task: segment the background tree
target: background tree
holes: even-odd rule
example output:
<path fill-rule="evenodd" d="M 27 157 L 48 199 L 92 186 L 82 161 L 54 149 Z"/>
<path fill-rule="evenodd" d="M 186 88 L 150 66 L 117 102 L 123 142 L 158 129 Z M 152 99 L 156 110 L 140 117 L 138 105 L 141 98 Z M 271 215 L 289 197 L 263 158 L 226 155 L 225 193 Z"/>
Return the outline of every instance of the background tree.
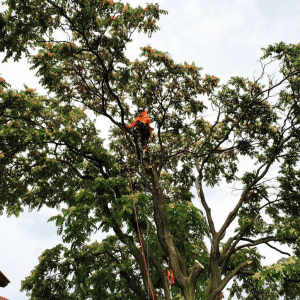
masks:
<path fill-rule="evenodd" d="M 141 59 L 131 62 L 125 55 L 126 46 L 135 30 L 139 30 L 151 35 L 157 28 L 155 22 L 163 12 L 156 4 L 135 8 L 111 1 L 48 0 L 42 1 L 7 1 L 9 8 L 0 18 L 0 48 L 7 56 L 18 60 L 24 52 L 41 78 L 41 82 L 51 93 L 51 97 L 38 96 L 30 87 L 21 92 L 10 90 L 2 78 L 0 111 L 1 123 L 1 211 L 6 208 L 9 215 L 18 215 L 24 207 L 40 208 L 44 205 L 59 208 L 62 203 L 68 206 L 49 220 L 55 220 L 64 242 L 70 243 L 70 249 L 60 245 L 43 252 L 38 265 L 21 287 L 34 299 L 148 299 L 153 288 L 155 298 L 171 299 L 166 275 L 169 264 L 174 272 L 176 284 L 172 289 L 177 298 L 192 299 L 216 299 L 230 280 L 234 279 L 230 294 L 242 299 L 276 299 L 281 295 L 294 300 L 299 293 L 298 224 L 299 172 L 296 168 L 299 155 L 299 64 L 300 46 L 280 44 L 266 48 L 263 60 L 281 62 L 280 78 L 264 87 L 266 75 L 263 67 L 262 75 L 253 82 L 244 78 L 234 77 L 225 85 L 218 87 L 219 78 L 208 75 L 202 77 L 198 68 L 192 64 L 176 64 L 169 55 L 148 46 L 141 49 Z M 240 185 L 240 198 L 220 229 L 216 229 L 203 188 L 204 184 L 213 187 L 224 178 L 228 184 Z M 141 161 L 138 137 L 125 126 L 135 115 L 135 108 L 146 107 L 152 118 L 157 138 L 151 145 L 151 169 L 147 161 Z M 292 246 L 290 255 L 271 266 L 263 267 L 257 245 L 265 244 L 285 255 L 287 254 L 273 245 L 275 241 Z M 87 115 L 88 110 L 106 117 L 114 124 L 110 137 L 110 149 L 106 149 L 98 131 Z M 238 176 L 238 159 L 244 156 L 254 160 L 253 169 Z M 114 234 L 99 242 L 90 243 L 89 237 L 96 231 L 113 229 Z M 196 180 L 203 213 L 192 205 L 191 187 Z M 271 182 L 266 176 L 277 159 L 281 173 Z M 212 124 L 205 120 L 206 102 L 212 107 L 216 117 Z M 150 285 L 139 241 L 139 226 L 151 279 Z M 222 243 L 226 231 L 236 219 L 238 224 L 234 234 Z M 210 236 L 212 242 L 211 249 L 207 249 L 203 240 L 205 235 Z M 272 97 L 279 86 L 281 90 L 277 97 Z M 138 212 L 138 224 L 136 219 L 133 204 Z"/>

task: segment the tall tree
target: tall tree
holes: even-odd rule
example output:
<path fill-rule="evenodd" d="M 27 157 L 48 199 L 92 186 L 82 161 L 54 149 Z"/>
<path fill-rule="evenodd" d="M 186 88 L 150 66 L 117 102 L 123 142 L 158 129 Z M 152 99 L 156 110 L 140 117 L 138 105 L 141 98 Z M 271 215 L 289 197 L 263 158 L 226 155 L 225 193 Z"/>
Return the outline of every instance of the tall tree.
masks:
<path fill-rule="evenodd" d="M 157 30 L 156 21 L 165 12 L 156 5 L 135 8 L 108 0 L 7 0 L 8 10 L 0 16 L 0 50 L 6 53 L 5 61 L 11 57 L 18 61 L 23 53 L 29 58 L 42 83 L 52 96 L 40 96 L 28 87 L 20 92 L 9 89 L 4 79 L 0 79 L 0 108 L 1 212 L 6 208 L 8 215 L 17 215 L 26 207 L 32 209 L 44 206 L 60 208 L 63 203 L 62 214 L 52 217 L 64 242 L 70 244 L 69 249 L 61 244 L 44 251 L 40 257 L 40 262 L 22 284 L 22 290 L 27 291 L 32 299 L 171 299 L 166 270 L 172 268 L 176 284 L 170 289 L 176 299 L 219 299 L 220 293 L 232 279 L 231 296 L 235 295 L 240 299 L 276 299 L 282 294 L 287 299 L 296 299 L 300 293 L 299 276 L 299 197 L 300 191 L 298 163 L 300 146 L 299 69 L 300 45 L 279 44 L 265 48 L 263 61 L 280 61 L 281 67 L 276 81 L 267 75 L 264 68 L 261 76 L 252 82 L 245 78 L 232 77 L 226 85 L 219 86 L 217 77 L 209 75 L 202 77 L 199 69 L 193 64 L 176 64 L 168 54 L 147 46 L 141 49 L 141 58 L 132 62 L 126 57 L 125 49 L 136 29 L 150 35 Z M 202 185 L 214 187 L 223 180 L 240 186 L 238 200 L 220 229 L 216 229 Z M 142 159 L 138 135 L 125 126 L 135 115 L 134 109 L 145 107 L 151 117 L 157 136 L 150 149 L 150 162 Z M 114 125 L 111 131 L 109 150 L 105 146 L 100 132 L 88 116 L 89 111 L 110 120 Z M 284 255 L 278 263 L 264 268 L 258 246 L 263 244 Z M 253 168 L 240 176 L 238 162 L 243 156 L 253 159 Z M 90 236 L 100 230 L 114 233 L 100 242 L 90 243 Z M 191 188 L 195 181 L 203 212 L 193 206 Z M 203 118 L 207 104 L 215 111 L 215 119 L 212 124 Z M 271 181 L 267 178 L 270 168 L 276 161 L 279 166 L 279 175 Z M 224 242 L 225 231 L 233 226 L 235 220 L 238 224 L 233 235 Z M 272 242 L 290 245 L 290 254 L 283 251 Z M 204 242 L 205 235 L 211 239 L 211 248 L 207 249 Z M 267 77 L 269 82 L 266 87 L 263 83 Z M 279 90 L 277 97 L 271 97 Z"/>

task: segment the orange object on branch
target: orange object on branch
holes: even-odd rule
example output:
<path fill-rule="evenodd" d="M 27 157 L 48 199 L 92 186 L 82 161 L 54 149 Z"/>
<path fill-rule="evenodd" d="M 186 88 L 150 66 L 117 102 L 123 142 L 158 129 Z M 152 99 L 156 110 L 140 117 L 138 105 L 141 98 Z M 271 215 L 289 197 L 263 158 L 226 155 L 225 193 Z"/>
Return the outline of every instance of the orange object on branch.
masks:
<path fill-rule="evenodd" d="M 174 276 L 172 270 L 173 269 L 169 269 L 167 273 L 168 281 L 170 285 L 173 285 L 175 282 Z"/>

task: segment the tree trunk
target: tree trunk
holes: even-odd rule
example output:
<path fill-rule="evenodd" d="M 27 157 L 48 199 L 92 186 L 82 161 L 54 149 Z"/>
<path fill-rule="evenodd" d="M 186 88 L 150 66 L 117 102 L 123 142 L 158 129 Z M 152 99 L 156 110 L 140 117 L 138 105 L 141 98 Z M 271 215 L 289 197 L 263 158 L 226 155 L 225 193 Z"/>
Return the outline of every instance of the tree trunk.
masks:
<path fill-rule="evenodd" d="M 210 284 L 209 285 L 206 293 L 209 300 L 220 300 L 220 293 L 219 291 L 216 295 L 215 292 L 215 291 L 221 284 L 221 275 L 218 261 L 219 253 L 218 251 L 214 252 L 212 250 L 210 258 L 211 274 Z M 216 246 L 215 249 L 217 249 Z"/>
<path fill-rule="evenodd" d="M 184 297 L 185 300 L 195 300 L 195 287 L 190 284 L 187 284 L 187 286 L 185 290 L 183 291 Z"/>

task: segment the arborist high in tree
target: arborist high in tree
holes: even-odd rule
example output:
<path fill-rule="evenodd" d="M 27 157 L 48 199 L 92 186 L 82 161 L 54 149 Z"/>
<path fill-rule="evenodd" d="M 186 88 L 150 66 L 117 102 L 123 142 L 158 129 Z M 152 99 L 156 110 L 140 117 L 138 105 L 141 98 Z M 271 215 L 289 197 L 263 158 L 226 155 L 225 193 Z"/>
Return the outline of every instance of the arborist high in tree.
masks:
<path fill-rule="evenodd" d="M 136 134 L 140 136 L 142 146 L 144 150 L 144 158 L 148 158 L 148 147 L 147 145 L 151 134 L 154 129 L 150 126 L 151 119 L 148 115 L 147 111 L 144 109 L 140 109 L 138 110 L 139 114 L 133 123 L 132 123 L 126 126 L 129 128 L 133 127 L 133 130 Z"/>

